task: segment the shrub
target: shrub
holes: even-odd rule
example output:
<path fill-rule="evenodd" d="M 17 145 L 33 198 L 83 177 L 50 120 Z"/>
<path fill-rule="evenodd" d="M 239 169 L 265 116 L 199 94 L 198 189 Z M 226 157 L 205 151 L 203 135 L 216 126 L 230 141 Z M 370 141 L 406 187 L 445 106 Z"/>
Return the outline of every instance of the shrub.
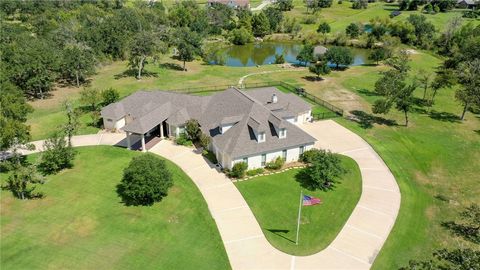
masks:
<path fill-rule="evenodd" d="M 202 153 L 203 157 L 204 155 L 208 160 L 214 164 L 217 164 L 218 162 L 218 161 L 215 155 L 212 151 L 207 150 L 203 150 Z"/>
<path fill-rule="evenodd" d="M 151 205 L 155 202 L 161 201 L 163 197 L 167 196 L 168 190 L 173 184 L 172 176 L 166 165 L 165 161 L 150 153 L 146 153 L 132 159 L 127 168 L 124 169 L 123 177 L 118 189 L 119 194 L 127 205 Z"/>
<path fill-rule="evenodd" d="M 270 162 L 266 163 L 265 167 L 268 169 L 274 170 L 278 170 L 279 169 L 284 165 L 285 161 L 282 157 L 277 157 L 276 159 Z"/>
<path fill-rule="evenodd" d="M 236 45 L 245 45 L 245 44 L 250 42 L 253 40 L 253 36 L 252 33 L 245 28 L 243 27 L 240 28 L 232 30 L 231 35 L 231 42 Z"/>
<path fill-rule="evenodd" d="M 41 172 L 45 174 L 52 174 L 56 173 L 61 170 L 67 168 L 71 168 L 73 165 L 73 161 L 75 157 L 75 151 L 72 147 L 67 145 L 67 142 L 64 137 L 57 133 L 55 133 L 53 137 L 48 139 L 44 143 L 44 150 L 41 156 L 40 161 L 38 167 Z"/>
<path fill-rule="evenodd" d="M 304 153 L 300 155 L 299 161 L 303 162 L 304 163 L 311 163 L 314 157 L 319 154 L 320 150 L 315 148 L 308 150 L 304 152 Z"/>
<path fill-rule="evenodd" d="M 368 3 L 367 0 L 355 0 L 353 3 L 352 8 L 355 9 L 366 9 L 368 7 Z"/>
<path fill-rule="evenodd" d="M 316 151 L 312 151 L 313 154 L 307 155 L 309 156 L 304 158 L 309 161 L 310 164 L 311 165 L 302 170 L 301 174 L 306 182 L 305 184 L 311 189 L 320 189 L 324 190 L 333 188 L 335 183 L 337 183 L 337 178 L 347 172 L 343 167 L 339 156 L 328 151 L 322 150 L 318 150 Z"/>
<path fill-rule="evenodd" d="M 352 23 L 348 25 L 346 29 L 346 34 L 351 38 L 357 38 L 360 34 L 360 28 L 357 23 Z"/>
<path fill-rule="evenodd" d="M 185 130 L 187 139 L 193 142 L 199 141 L 198 140 L 201 134 L 200 125 L 196 119 L 189 119 L 185 124 Z"/>
<path fill-rule="evenodd" d="M 119 100 L 119 96 L 120 96 L 117 90 L 113 88 L 109 88 L 104 90 L 101 92 L 102 99 L 102 103 L 104 107 L 105 106 L 115 102 Z"/>
<path fill-rule="evenodd" d="M 314 16 L 308 16 L 303 19 L 303 23 L 308 25 L 311 24 L 316 24 L 317 20 L 318 19 Z"/>
<path fill-rule="evenodd" d="M 285 63 L 285 60 L 283 54 L 275 54 L 275 64 L 281 64 Z"/>
<path fill-rule="evenodd" d="M 209 145 L 210 145 L 211 139 L 209 136 L 202 132 L 199 137 L 199 141 L 200 145 L 203 149 L 208 149 Z"/>
<path fill-rule="evenodd" d="M 248 167 L 248 164 L 244 162 L 239 162 L 235 164 L 234 165 L 231 170 L 230 175 L 232 177 L 239 178 L 243 178 Z"/>
<path fill-rule="evenodd" d="M 249 176 L 254 176 L 260 174 L 262 174 L 265 170 L 262 168 L 256 168 L 258 169 L 254 169 L 246 171 L 246 175 Z"/>
<path fill-rule="evenodd" d="M 178 137 L 177 137 L 175 141 L 177 145 L 191 146 L 193 145 L 192 141 L 187 138 L 186 136 L 187 135 L 183 133 Z"/>

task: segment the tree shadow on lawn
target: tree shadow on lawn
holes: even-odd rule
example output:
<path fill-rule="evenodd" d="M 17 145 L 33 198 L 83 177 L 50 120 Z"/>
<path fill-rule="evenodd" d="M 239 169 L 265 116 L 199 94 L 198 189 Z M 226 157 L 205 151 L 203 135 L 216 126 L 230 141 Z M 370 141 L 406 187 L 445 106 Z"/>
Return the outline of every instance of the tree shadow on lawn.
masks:
<path fill-rule="evenodd" d="M 373 91 L 368 90 L 368 89 L 363 88 L 356 91 L 359 92 L 357 93 L 367 96 L 377 96 L 375 97 L 381 96 L 381 95 Z"/>
<path fill-rule="evenodd" d="M 295 241 L 284 236 L 283 234 L 286 234 L 291 231 L 290 230 L 284 229 L 265 229 L 268 231 L 288 241 L 292 243 L 295 243 Z"/>
<path fill-rule="evenodd" d="M 373 127 L 373 124 L 376 124 L 390 126 L 398 126 L 397 122 L 395 120 L 385 119 L 385 118 L 366 113 L 367 112 L 356 110 L 350 111 L 350 113 L 355 116 L 350 119 L 355 122 L 359 123 L 360 127 L 364 129 L 368 129 Z"/>
<path fill-rule="evenodd" d="M 173 70 L 179 71 L 183 71 L 183 67 L 178 64 L 174 63 L 161 63 L 163 64 L 159 64 L 160 69 L 161 68 Z"/>
<path fill-rule="evenodd" d="M 305 168 L 299 171 L 299 172 L 295 174 L 295 179 L 301 186 L 302 187 L 310 191 L 314 191 L 317 190 L 316 185 L 314 185 L 310 176 L 306 170 L 305 171 Z M 323 191 L 327 191 L 334 190 L 336 187 L 335 182 L 331 182 L 328 186 L 323 186 L 319 188 L 319 189 Z"/>
<path fill-rule="evenodd" d="M 442 222 L 441 225 L 448 230 L 453 234 L 473 243 L 480 243 L 480 237 L 476 235 L 478 235 L 478 230 L 480 230 L 476 227 L 469 226 L 462 224 L 457 223 L 453 221 L 450 221 L 446 222 Z"/>
<path fill-rule="evenodd" d="M 320 77 L 314 76 L 305 76 L 301 78 L 311 82 L 317 82 L 324 81 L 324 79 Z"/>
<path fill-rule="evenodd" d="M 114 74 L 114 79 L 118 80 L 119 79 L 129 77 L 134 77 L 134 78 L 138 75 L 137 72 L 139 72 L 135 69 L 128 69 L 123 72 L 115 75 Z M 158 77 L 158 74 L 155 72 L 151 72 L 143 69 L 141 77 Z"/>
<path fill-rule="evenodd" d="M 429 117 L 435 120 L 443 121 L 445 122 L 460 123 L 460 117 L 457 115 L 452 113 L 446 112 L 439 112 L 437 111 L 433 110 L 429 112 Z"/>

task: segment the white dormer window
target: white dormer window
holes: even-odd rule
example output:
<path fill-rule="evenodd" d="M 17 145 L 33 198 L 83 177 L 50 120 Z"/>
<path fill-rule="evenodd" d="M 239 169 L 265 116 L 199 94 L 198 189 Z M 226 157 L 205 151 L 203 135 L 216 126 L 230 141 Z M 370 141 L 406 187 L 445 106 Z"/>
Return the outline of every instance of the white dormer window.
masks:
<path fill-rule="evenodd" d="M 286 132 L 287 132 L 285 128 L 283 128 L 279 130 L 279 138 L 286 138 Z"/>
<path fill-rule="evenodd" d="M 258 134 L 258 138 L 257 138 L 259 143 L 262 142 L 266 141 L 265 140 L 265 132 L 262 132 Z"/>

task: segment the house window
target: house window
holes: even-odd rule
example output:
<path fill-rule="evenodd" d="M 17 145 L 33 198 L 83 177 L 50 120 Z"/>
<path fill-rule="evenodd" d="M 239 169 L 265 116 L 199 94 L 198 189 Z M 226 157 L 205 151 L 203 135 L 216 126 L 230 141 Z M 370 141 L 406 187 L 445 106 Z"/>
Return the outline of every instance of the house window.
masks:
<path fill-rule="evenodd" d="M 262 154 L 261 157 L 261 165 L 262 167 L 266 165 L 266 154 Z"/>
<path fill-rule="evenodd" d="M 263 132 L 261 133 L 259 133 L 258 136 L 258 142 L 264 142 L 265 140 L 265 133 Z"/>
<path fill-rule="evenodd" d="M 300 146 L 299 150 L 299 154 L 302 155 L 304 152 L 304 146 Z"/>
<path fill-rule="evenodd" d="M 286 136 L 286 130 L 287 129 L 284 128 L 280 129 L 279 134 L 279 138 L 285 138 Z"/>
<path fill-rule="evenodd" d="M 282 152 L 282 158 L 285 160 L 287 160 L 287 151 L 285 148 Z"/>
<path fill-rule="evenodd" d="M 108 122 L 112 122 L 114 120 L 110 119 L 107 119 Z"/>

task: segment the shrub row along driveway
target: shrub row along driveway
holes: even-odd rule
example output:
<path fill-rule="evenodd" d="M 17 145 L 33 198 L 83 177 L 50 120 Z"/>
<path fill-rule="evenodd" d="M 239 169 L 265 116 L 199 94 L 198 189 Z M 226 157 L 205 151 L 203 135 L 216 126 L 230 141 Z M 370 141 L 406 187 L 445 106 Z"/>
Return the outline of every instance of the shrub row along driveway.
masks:
<path fill-rule="evenodd" d="M 327 149 L 353 158 L 359 166 L 362 176 L 362 194 L 358 204 L 337 237 L 326 249 L 311 256 L 292 256 L 277 250 L 267 241 L 258 223 L 243 197 L 231 181 L 208 164 L 202 156 L 193 149 L 176 145 L 165 139 L 149 150 L 171 160 L 181 167 L 199 188 L 217 225 L 233 269 L 369 269 L 393 227 L 400 205 L 400 192 L 393 176 L 383 161 L 369 145 L 357 135 L 332 120 L 304 124 L 302 128 L 317 139 L 315 147 Z M 75 136 L 73 140 L 73 146 L 109 144 L 122 144 L 123 134 L 96 134 L 95 135 Z M 35 142 L 37 146 L 41 146 L 42 142 Z"/>

